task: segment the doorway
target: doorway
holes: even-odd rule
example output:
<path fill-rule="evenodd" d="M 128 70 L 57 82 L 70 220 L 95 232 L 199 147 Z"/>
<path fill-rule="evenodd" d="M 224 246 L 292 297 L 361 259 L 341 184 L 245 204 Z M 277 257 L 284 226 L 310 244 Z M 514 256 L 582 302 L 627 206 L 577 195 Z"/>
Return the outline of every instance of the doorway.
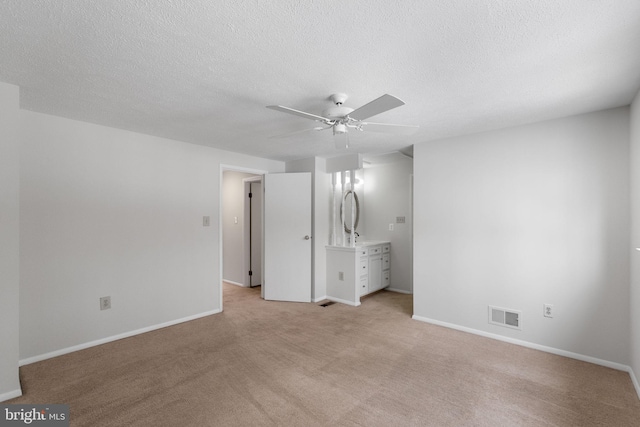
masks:
<path fill-rule="evenodd" d="M 246 282 L 249 287 L 257 287 L 262 285 L 262 265 L 263 231 L 262 227 L 263 221 L 263 193 L 262 176 L 256 176 L 243 179 L 244 185 L 244 227 L 245 249 L 245 260 L 247 275 Z"/>
<path fill-rule="evenodd" d="M 220 281 L 243 287 L 257 286 L 255 275 L 260 271 L 261 293 L 265 299 L 283 301 L 311 301 L 311 173 L 284 173 L 260 174 L 244 169 L 220 166 L 220 262 L 221 268 Z M 220 289 L 221 311 L 223 308 L 223 285 Z M 264 197 L 255 205 L 256 193 Z M 265 290 L 265 281 L 269 282 L 269 296 Z M 245 185 L 251 189 L 252 197 L 248 197 L 249 191 L 245 191 Z"/>
<path fill-rule="evenodd" d="M 220 204 L 219 208 L 220 246 L 220 308 L 223 309 L 223 282 L 233 285 L 247 288 L 251 286 L 249 279 L 250 264 L 249 259 L 261 261 L 261 254 L 250 254 L 249 226 L 254 237 L 261 237 L 261 223 L 255 224 L 255 218 L 261 216 L 260 209 L 253 209 L 254 221 L 250 222 L 248 199 L 248 192 L 244 188 L 251 183 L 255 193 L 256 188 L 253 182 L 261 182 L 262 176 L 266 171 L 256 170 L 233 166 L 220 165 Z M 253 267 L 254 275 L 257 271 L 261 274 L 261 266 Z M 256 244 L 254 239 L 254 246 L 261 250 L 261 244 Z"/>

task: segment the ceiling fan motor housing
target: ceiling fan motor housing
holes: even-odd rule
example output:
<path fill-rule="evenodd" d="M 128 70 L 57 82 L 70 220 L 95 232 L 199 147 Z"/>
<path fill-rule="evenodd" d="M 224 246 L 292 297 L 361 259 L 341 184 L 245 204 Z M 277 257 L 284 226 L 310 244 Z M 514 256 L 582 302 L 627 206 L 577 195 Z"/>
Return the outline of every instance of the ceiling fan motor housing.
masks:
<path fill-rule="evenodd" d="M 354 110 L 353 108 L 345 107 L 337 105 L 338 106 L 331 107 L 323 111 L 322 115 L 330 119 L 340 119 L 345 117 L 349 114 Z"/>

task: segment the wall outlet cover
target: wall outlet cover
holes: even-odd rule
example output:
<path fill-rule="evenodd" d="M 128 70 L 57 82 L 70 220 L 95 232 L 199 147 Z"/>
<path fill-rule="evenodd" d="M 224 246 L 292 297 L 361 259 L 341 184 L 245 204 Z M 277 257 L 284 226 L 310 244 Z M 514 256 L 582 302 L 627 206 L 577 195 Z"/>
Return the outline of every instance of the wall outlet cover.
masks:
<path fill-rule="evenodd" d="M 100 310 L 106 310 L 111 308 L 111 297 L 109 296 L 105 296 L 107 297 L 101 297 L 100 300 Z"/>

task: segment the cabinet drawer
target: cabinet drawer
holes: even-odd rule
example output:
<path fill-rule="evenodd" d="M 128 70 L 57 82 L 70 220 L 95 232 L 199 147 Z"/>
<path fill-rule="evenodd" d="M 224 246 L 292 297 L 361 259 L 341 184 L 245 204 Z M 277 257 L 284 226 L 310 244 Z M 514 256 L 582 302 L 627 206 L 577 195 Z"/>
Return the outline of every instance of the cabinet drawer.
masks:
<path fill-rule="evenodd" d="M 364 247 L 359 249 L 359 255 L 362 256 L 367 256 L 368 254 L 368 248 Z"/>
<path fill-rule="evenodd" d="M 368 279 L 366 276 L 360 278 L 359 283 L 360 295 L 363 295 L 368 293 Z"/>
<path fill-rule="evenodd" d="M 358 275 L 362 276 L 367 274 L 369 269 L 369 257 L 365 257 L 360 259 L 359 267 L 359 271 Z"/>
<path fill-rule="evenodd" d="M 380 254 L 382 250 L 380 246 L 374 246 L 369 249 L 369 255 L 373 255 Z"/>
<path fill-rule="evenodd" d="M 390 273 L 388 270 L 383 272 L 382 285 L 383 288 L 390 286 Z"/>
<path fill-rule="evenodd" d="M 384 246 L 383 244 L 382 252 L 385 253 L 389 253 L 390 251 L 390 244 L 385 244 Z"/>
<path fill-rule="evenodd" d="M 390 255 L 388 254 L 386 254 L 382 256 L 382 269 L 384 270 L 388 270 L 390 267 Z"/>

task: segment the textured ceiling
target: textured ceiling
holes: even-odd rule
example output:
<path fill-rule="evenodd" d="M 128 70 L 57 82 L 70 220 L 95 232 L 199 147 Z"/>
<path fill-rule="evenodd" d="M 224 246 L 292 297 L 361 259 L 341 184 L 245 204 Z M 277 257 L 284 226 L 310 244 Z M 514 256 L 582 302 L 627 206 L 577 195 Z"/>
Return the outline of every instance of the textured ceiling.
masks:
<path fill-rule="evenodd" d="M 387 92 L 402 99 L 406 105 L 376 116 L 374 121 L 421 126 L 411 137 L 365 132 L 350 132 L 351 151 L 369 154 L 394 151 L 424 141 L 628 105 L 640 87 L 640 0 L 478 0 L 422 1 L 362 0 L 341 1 L 259 0 L 130 0 L 126 1 L 46 0 L 0 0 L 0 81 L 21 86 L 21 106 L 25 109 L 284 161 L 313 156 L 331 157 L 337 154 L 330 131 L 301 133 L 279 139 L 269 137 L 316 126 L 316 122 L 264 108 L 274 103 L 318 114 L 329 105 L 328 96 L 339 91 L 350 95 L 345 105 L 356 108 Z"/>

